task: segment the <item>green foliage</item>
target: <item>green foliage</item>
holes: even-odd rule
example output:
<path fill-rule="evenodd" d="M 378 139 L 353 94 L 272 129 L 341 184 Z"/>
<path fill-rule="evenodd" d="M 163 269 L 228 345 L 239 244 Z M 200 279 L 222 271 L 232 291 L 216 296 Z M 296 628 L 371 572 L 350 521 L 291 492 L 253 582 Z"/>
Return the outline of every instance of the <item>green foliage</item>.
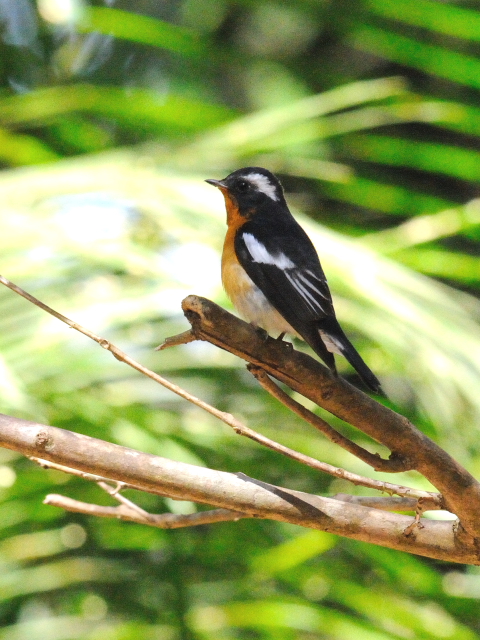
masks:
<path fill-rule="evenodd" d="M 475 4 L 419 0 L 343 0 L 339 2 L 238 2 L 202 0 L 150 4 L 150 15 L 139 15 L 137 5 L 77 7 L 69 23 L 24 0 L 15 14 L 3 8 L 0 111 L 0 193 L 2 205 L 2 272 L 51 306 L 110 339 L 139 360 L 222 409 L 239 415 L 255 428 L 302 452 L 367 475 L 369 469 L 316 434 L 259 390 L 236 358 L 197 343 L 155 354 L 152 349 L 167 336 L 186 329 L 179 302 L 188 293 L 199 293 L 228 306 L 219 282 L 219 254 L 225 228 L 220 195 L 202 182 L 248 164 L 265 165 L 282 175 L 289 201 L 319 248 L 340 319 L 373 369 L 380 375 L 393 405 L 412 419 L 474 473 L 480 475 L 480 454 L 475 430 L 480 418 L 480 279 L 477 145 L 480 139 L 478 29 L 480 15 Z M 52 491 L 99 504 L 112 501 L 87 481 L 42 469 L 4 449 L 0 453 L 0 640 L 81 638 L 91 640 L 226 638 L 324 639 L 480 638 L 478 569 L 444 565 L 282 524 L 249 520 L 166 532 L 135 525 L 65 514 L 41 502 Z M 356 489 L 318 475 L 238 437 L 213 420 L 125 367 L 85 338 L 65 328 L 6 289 L 0 291 L 0 365 L 1 411 L 73 430 L 179 460 L 249 475 L 304 491 L 332 494 Z M 128 492 L 145 510 L 189 513 L 200 506 Z M 426 488 L 419 477 L 407 473 L 399 481 Z M 345 425 L 336 425 L 363 444 L 366 439 Z M 342 361 L 341 373 L 356 380 Z"/>

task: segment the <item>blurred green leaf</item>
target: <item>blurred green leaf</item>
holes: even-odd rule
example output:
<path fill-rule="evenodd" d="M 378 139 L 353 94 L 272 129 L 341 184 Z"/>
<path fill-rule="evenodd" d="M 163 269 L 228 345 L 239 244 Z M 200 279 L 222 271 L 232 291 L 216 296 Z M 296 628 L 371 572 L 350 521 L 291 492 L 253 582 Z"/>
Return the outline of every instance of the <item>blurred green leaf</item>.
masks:
<path fill-rule="evenodd" d="M 403 250 L 396 253 L 395 257 L 411 268 L 422 272 L 428 275 L 464 283 L 476 284 L 478 281 L 478 274 L 480 271 L 480 257 L 468 255 L 455 252 L 449 252 L 442 248 L 427 248 L 421 249 L 415 248 L 415 251 Z"/>
<path fill-rule="evenodd" d="M 432 196 L 406 187 L 368 179 L 359 176 L 355 176 L 341 184 L 326 183 L 322 187 L 325 193 L 338 200 L 397 216 L 414 216 L 420 213 L 435 212 L 454 204 L 441 198 Z"/>
<path fill-rule="evenodd" d="M 316 557 L 334 547 L 336 543 L 336 538 L 330 534 L 320 531 L 312 530 L 304 533 L 281 544 L 258 556 L 254 561 L 253 568 L 262 574 L 273 575 L 295 567 L 311 558 Z"/>
<path fill-rule="evenodd" d="M 117 38 L 130 40 L 143 44 L 161 48 L 187 56 L 199 57 L 207 54 L 206 48 L 196 33 L 186 28 L 146 16 L 115 8 L 98 6 L 85 9 L 82 19 L 77 27 L 82 32 L 97 32 Z"/>
<path fill-rule="evenodd" d="M 392 0 L 367 0 L 367 8 L 374 13 L 396 21 L 402 22 L 447 35 L 476 41 L 480 40 L 480 17 L 479 12 L 468 8 L 430 0 L 403 0 L 399 2 Z"/>
<path fill-rule="evenodd" d="M 443 47 L 426 43 L 400 34 L 371 26 L 364 25 L 352 36 L 351 45 L 362 51 L 367 51 L 400 64 L 407 65 L 426 73 L 435 75 L 476 89 L 480 89 L 480 62 L 477 58 Z"/>
<path fill-rule="evenodd" d="M 433 173 L 439 173 L 469 181 L 477 182 L 480 178 L 480 169 L 476 151 L 448 145 L 376 135 L 358 135 L 349 137 L 342 142 L 343 151 L 365 161 L 391 165 L 409 167 Z"/>
<path fill-rule="evenodd" d="M 427 215 L 418 215 L 412 219 L 391 229 L 364 235 L 362 241 L 384 253 L 391 253 L 403 249 L 426 243 L 447 237 L 459 235 L 472 228 L 480 226 L 480 199 L 476 199 L 463 206 L 444 210 L 439 212 Z"/>
<path fill-rule="evenodd" d="M 59 155 L 57 154 L 45 144 L 34 137 L 23 134 L 19 134 L 11 133 L 4 129 L 0 129 L 0 159 L 14 166 L 28 165 L 52 162 L 59 159 Z"/>
<path fill-rule="evenodd" d="M 165 127 L 176 127 L 193 131 L 225 122 L 233 117 L 235 111 L 214 103 L 210 105 L 202 102 L 171 94 L 164 96 L 157 95 L 150 91 L 135 89 L 127 91 L 119 87 L 104 87 L 83 84 L 64 87 L 60 86 L 43 89 L 27 94 L 0 98 L 0 123 L 6 126 L 25 124 L 33 124 L 62 115 L 83 112 L 91 113 L 99 116 L 115 118 L 126 128 L 141 129 L 146 128 L 154 132 L 165 132 Z M 32 157 L 31 164 L 36 162 Z"/>
<path fill-rule="evenodd" d="M 1 595 L 0 600 L 5 601 L 23 594 L 63 589 L 78 582 L 105 581 L 109 582 L 121 579 L 121 569 L 119 565 L 105 560 L 101 562 L 92 558 L 80 558 L 65 559 L 43 565 L 12 571 L 0 578 Z"/>

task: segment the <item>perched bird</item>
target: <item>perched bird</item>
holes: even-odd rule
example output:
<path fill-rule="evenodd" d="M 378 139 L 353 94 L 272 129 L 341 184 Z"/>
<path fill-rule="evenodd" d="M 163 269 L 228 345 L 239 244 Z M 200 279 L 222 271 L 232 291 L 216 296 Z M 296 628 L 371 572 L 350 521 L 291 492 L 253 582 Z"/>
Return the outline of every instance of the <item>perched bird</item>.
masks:
<path fill-rule="evenodd" d="M 334 352 L 343 355 L 358 373 L 365 385 L 374 392 L 381 392 L 380 382 L 368 367 L 350 342 L 337 321 L 328 284 L 315 249 L 309 237 L 290 212 L 279 180 L 265 168 L 247 167 L 235 171 L 222 180 L 207 179 L 208 183 L 220 189 L 225 199 L 228 226 L 222 254 L 222 281 L 227 294 L 240 314 L 254 325 L 263 328 L 269 333 L 292 334 L 305 340 L 336 375 Z"/>

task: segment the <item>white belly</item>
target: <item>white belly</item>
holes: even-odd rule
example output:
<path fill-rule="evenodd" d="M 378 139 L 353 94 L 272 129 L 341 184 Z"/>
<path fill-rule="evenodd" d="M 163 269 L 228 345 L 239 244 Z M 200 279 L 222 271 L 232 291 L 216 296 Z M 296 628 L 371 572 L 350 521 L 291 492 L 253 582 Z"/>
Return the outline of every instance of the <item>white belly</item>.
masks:
<path fill-rule="evenodd" d="M 239 314 L 254 325 L 265 329 L 268 333 L 274 337 L 282 333 L 287 333 L 300 337 L 295 331 L 275 309 L 260 290 L 254 283 L 239 264 L 234 264 L 229 267 L 228 279 L 224 277 L 224 281 L 235 282 L 235 287 L 231 289 L 226 288 L 227 293 Z"/>

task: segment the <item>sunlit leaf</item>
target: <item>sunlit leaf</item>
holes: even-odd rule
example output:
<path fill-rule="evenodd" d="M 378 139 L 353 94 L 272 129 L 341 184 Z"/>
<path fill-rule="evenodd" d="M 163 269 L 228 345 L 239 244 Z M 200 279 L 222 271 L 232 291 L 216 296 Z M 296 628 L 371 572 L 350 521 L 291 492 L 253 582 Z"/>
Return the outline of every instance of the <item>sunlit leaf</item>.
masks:
<path fill-rule="evenodd" d="M 193 56 L 197 57 L 206 54 L 206 49 L 196 33 L 186 28 L 146 16 L 110 7 L 89 7 L 85 12 L 78 27 L 80 31 L 88 32 L 95 31 L 118 38 L 131 40 L 143 44 L 163 48 L 173 52 L 188 56 Z"/>
<path fill-rule="evenodd" d="M 474 57 L 436 45 L 413 39 L 392 31 L 388 31 L 371 26 L 364 25 L 354 35 L 352 39 L 352 45 L 358 49 L 370 52 L 401 64 L 410 66 L 426 73 L 431 74 L 478 89 L 480 85 L 480 60 Z"/>
<path fill-rule="evenodd" d="M 480 40 L 480 16 L 478 12 L 468 8 L 445 3 L 441 3 L 431 0 L 403 0 L 399 2 L 392 0 L 367 0 L 368 9 L 377 14 L 393 20 L 413 25 L 447 35 L 476 41 Z"/>

